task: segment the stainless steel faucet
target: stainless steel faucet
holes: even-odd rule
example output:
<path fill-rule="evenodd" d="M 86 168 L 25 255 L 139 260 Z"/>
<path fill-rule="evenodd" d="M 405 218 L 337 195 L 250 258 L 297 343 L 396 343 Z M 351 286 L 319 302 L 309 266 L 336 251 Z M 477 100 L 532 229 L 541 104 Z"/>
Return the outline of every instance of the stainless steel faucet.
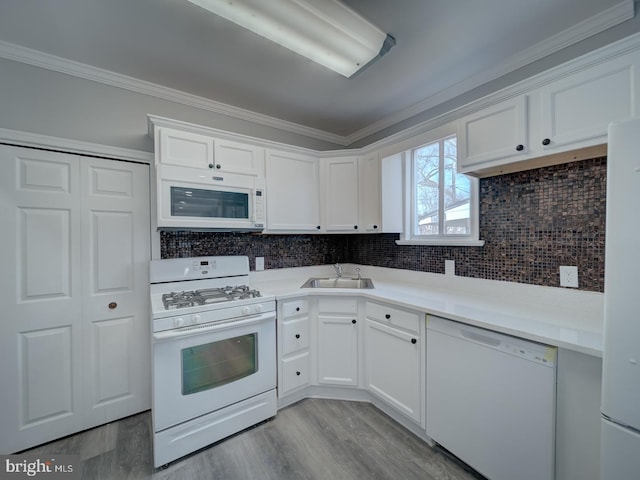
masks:
<path fill-rule="evenodd" d="M 337 263 L 333 266 L 335 270 L 337 278 L 341 278 L 342 276 L 342 266 L 338 263 Z"/>

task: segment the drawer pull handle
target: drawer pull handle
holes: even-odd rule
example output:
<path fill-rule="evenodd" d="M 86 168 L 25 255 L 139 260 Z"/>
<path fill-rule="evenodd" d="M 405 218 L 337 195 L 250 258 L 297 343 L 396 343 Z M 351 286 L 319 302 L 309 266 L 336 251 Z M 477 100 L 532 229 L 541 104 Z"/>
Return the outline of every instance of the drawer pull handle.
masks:
<path fill-rule="evenodd" d="M 417 339 L 416 338 L 412 338 L 411 341 L 412 344 L 416 344 L 417 343 Z"/>
<path fill-rule="evenodd" d="M 391 317 L 391 315 L 389 314 L 385 314 L 385 318 L 388 319 L 392 318 Z"/>
<path fill-rule="evenodd" d="M 300 338 L 300 334 L 295 334 L 295 338 L 298 339 Z"/>

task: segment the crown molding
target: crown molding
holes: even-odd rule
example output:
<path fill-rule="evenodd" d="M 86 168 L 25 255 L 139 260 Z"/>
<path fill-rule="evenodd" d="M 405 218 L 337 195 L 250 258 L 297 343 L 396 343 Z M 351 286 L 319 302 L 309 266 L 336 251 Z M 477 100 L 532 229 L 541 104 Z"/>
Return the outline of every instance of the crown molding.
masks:
<path fill-rule="evenodd" d="M 634 17 L 634 0 L 624 0 L 616 5 L 530 47 L 524 51 L 510 57 L 494 68 L 486 70 L 463 81 L 453 85 L 403 110 L 390 115 L 371 124 L 346 137 L 346 146 L 356 142 L 419 114 L 444 102 L 452 99 L 484 84 L 552 54 Z"/>
<path fill-rule="evenodd" d="M 0 142 L 19 146 L 53 150 L 76 154 L 85 155 L 96 157 L 96 156 L 145 163 L 153 163 L 154 159 L 154 154 L 149 152 L 128 149 L 106 145 L 63 138 L 22 131 L 0 128 Z"/>
<path fill-rule="evenodd" d="M 11 43 L 0 41 L 0 58 L 14 61 L 46 69 L 107 85 L 131 91 L 238 119 L 340 145 L 345 145 L 346 137 L 316 129 L 212 100 L 178 90 L 67 59 Z"/>
<path fill-rule="evenodd" d="M 352 144 L 403 121 L 420 114 L 442 103 L 545 57 L 634 17 L 634 0 L 622 0 L 620 3 L 569 28 L 562 32 L 534 45 L 522 52 L 507 59 L 499 66 L 484 71 L 435 94 L 403 110 L 385 117 L 347 136 L 335 134 L 244 109 L 106 70 L 45 53 L 7 42 L 0 41 L 0 58 L 11 60 L 131 91 L 234 118 L 347 147 Z M 424 122 L 417 127 L 422 129 Z"/>

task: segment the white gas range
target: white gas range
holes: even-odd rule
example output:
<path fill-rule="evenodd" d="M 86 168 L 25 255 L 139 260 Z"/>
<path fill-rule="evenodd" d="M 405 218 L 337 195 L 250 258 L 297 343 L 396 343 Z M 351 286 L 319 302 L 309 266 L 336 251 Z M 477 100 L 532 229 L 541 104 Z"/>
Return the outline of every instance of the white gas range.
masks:
<path fill-rule="evenodd" d="M 152 413 L 154 434 L 154 465 L 158 467 L 276 415 L 276 367 L 275 298 L 264 295 L 249 286 L 249 264 L 247 256 L 215 256 L 157 260 L 150 263 L 152 327 L 153 373 Z"/>

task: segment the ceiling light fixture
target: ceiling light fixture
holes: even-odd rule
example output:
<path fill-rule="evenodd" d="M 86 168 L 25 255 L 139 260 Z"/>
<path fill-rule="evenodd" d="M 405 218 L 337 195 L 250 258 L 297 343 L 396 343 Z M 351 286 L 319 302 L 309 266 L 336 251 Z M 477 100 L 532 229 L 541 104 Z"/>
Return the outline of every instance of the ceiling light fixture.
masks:
<path fill-rule="evenodd" d="M 192 3 L 237 24 L 316 62 L 348 78 L 375 59 L 385 54 L 395 43 L 395 39 L 379 29 L 338 0 L 187 0 Z"/>

